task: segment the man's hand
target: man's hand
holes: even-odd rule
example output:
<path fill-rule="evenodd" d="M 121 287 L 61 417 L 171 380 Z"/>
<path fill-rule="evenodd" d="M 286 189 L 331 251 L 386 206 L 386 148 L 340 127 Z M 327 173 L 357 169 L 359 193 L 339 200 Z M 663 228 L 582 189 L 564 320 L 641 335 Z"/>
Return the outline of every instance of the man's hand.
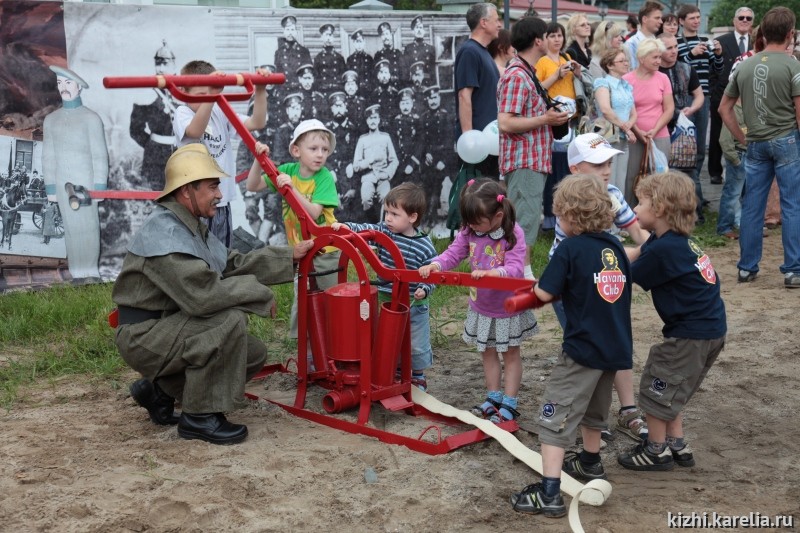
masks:
<path fill-rule="evenodd" d="M 300 242 L 293 247 L 293 260 L 296 262 L 303 258 L 313 246 L 313 240 L 305 240 Z"/>
<path fill-rule="evenodd" d="M 708 47 L 707 43 L 703 41 L 699 41 L 691 50 L 691 54 L 696 57 L 698 57 L 705 54 Z"/>
<path fill-rule="evenodd" d="M 562 125 L 568 121 L 570 115 L 566 112 L 561 112 L 554 107 L 549 109 L 548 109 L 544 116 L 546 124 L 552 126 Z"/>

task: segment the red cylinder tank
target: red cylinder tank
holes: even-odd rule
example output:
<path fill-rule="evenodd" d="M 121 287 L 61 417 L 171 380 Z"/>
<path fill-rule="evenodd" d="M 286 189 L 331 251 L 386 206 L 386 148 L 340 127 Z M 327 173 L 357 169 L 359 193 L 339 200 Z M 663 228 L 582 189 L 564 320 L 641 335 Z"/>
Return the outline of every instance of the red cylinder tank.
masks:
<path fill-rule="evenodd" d="M 361 361 L 362 356 L 370 357 L 377 324 L 377 287 L 369 286 L 369 300 L 363 300 L 360 291 L 362 285 L 358 282 L 346 282 L 325 290 L 328 342 L 329 342 L 328 357 L 335 361 Z M 369 320 L 370 326 L 366 335 L 361 334 L 358 325 Z"/>

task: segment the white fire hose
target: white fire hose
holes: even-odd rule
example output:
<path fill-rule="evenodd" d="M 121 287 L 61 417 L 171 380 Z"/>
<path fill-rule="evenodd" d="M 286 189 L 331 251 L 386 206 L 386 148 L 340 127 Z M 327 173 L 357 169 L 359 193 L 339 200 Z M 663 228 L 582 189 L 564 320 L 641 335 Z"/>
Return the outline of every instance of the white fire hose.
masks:
<path fill-rule="evenodd" d="M 525 446 L 512 434 L 500 428 L 489 420 L 479 418 L 466 411 L 457 409 L 440 401 L 420 390 L 416 387 L 411 387 L 413 401 L 431 412 L 454 418 L 476 427 L 496 440 L 515 457 L 523 462 L 538 473 L 542 473 L 542 460 L 541 455 Z M 562 471 L 561 478 L 561 489 L 572 497 L 568 515 L 569 524 L 574 533 L 585 533 L 580 521 L 578 506 L 580 502 L 595 506 L 601 506 L 610 497 L 612 490 L 611 484 L 605 480 L 593 480 L 584 485 Z"/>

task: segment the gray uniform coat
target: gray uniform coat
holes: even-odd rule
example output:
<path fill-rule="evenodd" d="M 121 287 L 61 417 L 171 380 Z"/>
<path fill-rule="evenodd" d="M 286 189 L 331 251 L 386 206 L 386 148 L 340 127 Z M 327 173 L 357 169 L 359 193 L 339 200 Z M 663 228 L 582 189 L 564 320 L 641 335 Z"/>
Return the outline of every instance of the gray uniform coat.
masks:
<path fill-rule="evenodd" d="M 275 297 L 267 285 L 293 281 L 294 270 L 291 247 L 266 247 L 247 254 L 227 250 L 196 217 L 174 199 L 166 198 L 152 213 L 132 242 L 113 290 L 112 298 L 115 304 L 162 313 L 162 318 L 118 326 L 116 334 L 116 343 L 123 359 L 147 379 L 156 381 L 166 393 L 180 400 L 184 411 L 191 414 L 233 411 L 236 401 L 243 397 L 245 382 L 261 369 L 267 356 L 265 343 L 247 333 L 248 312 L 266 317 Z"/>

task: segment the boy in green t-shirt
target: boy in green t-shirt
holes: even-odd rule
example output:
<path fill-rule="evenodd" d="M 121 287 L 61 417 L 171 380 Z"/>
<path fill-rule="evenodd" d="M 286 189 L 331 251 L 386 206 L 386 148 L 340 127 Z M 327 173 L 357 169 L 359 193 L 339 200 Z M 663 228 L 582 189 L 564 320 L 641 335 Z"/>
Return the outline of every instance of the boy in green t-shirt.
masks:
<path fill-rule="evenodd" d="M 281 164 L 278 168 L 279 174 L 277 178 L 278 188 L 289 186 L 294 189 L 306 211 L 318 225 L 330 226 L 336 221 L 333 212 L 340 205 L 333 175 L 325 166 L 328 157 L 334 151 L 336 143 L 334 134 L 319 120 L 309 119 L 301 122 L 295 129 L 289 147 L 290 153 L 298 162 Z M 282 210 L 288 244 L 291 246 L 303 240 L 298 215 L 284 201 Z M 248 191 L 256 192 L 269 187 L 275 191 L 274 185 L 264 173 L 256 159 L 249 173 L 246 184 Z M 319 272 L 337 269 L 340 253 L 334 248 L 327 248 L 323 254 L 317 255 L 314 259 L 314 270 Z M 295 278 L 295 300 L 292 308 L 290 328 L 290 338 L 297 338 L 297 278 Z M 336 273 L 325 276 L 316 277 L 317 286 L 323 290 L 336 284 L 338 278 Z M 257 155 L 270 152 L 268 146 L 257 141 L 256 148 Z"/>

